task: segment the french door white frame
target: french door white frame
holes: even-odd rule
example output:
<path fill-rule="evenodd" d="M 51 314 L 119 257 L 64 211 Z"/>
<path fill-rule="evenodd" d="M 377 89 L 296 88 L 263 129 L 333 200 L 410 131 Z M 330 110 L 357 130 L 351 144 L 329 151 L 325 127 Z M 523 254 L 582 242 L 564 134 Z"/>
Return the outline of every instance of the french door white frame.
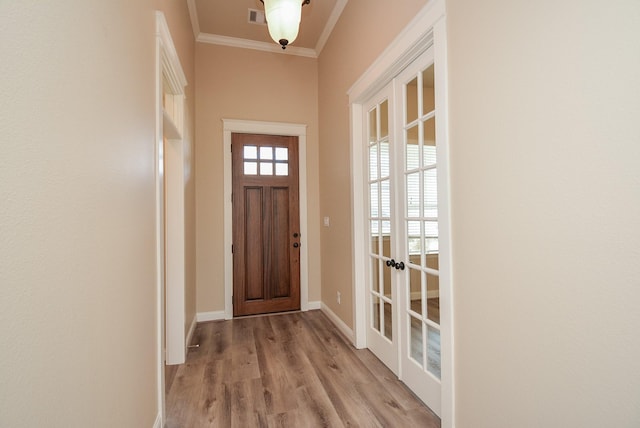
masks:
<path fill-rule="evenodd" d="M 436 103 L 441 106 L 438 135 L 439 222 L 441 338 L 441 420 L 443 428 L 455 428 L 454 378 L 453 301 L 451 258 L 450 196 L 448 190 L 440 195 L 440 188 L 450 189 L 449 173 L 448 120 L 447 44 L 444 0 L 431 0 L 418 14 L 372 65 L 348 91 L 350 104 L 351 124 L 352 195 L 353 205 L 352 213 L 354 250 L 352 255 L 354 298 L 354 344 L 358 349 L 367 347 L 367 330 L 366 301 L 369 254 L 367 230 L 367 184 L 365 142 L 366 136 L 364 104 L 432 45 L 434 50 L 437 97 Z M 398 374 L 402 380 L 402 365 Z"/>
<path fill-rule="evenodd" d="M 301 311 L 309 311 L 308 292 L 308 246 L 305 241 L 308 236 L 306 146 L 306 133 L 307 125 L 302 124 L 226 119 L 223 120 L 224 161 L 224 275 L 225 297 L 225 319 L 233 319 L 233 255 L 231 251 L 233 240 L 232 231 L 233 225 L 232 192 L 232 164 L 231 145 L 232 133 L 248 133 L 268 135 L 297 136 L 299 148 L 299 202 L 301 243 L 300 250 L 300 301 Z"/>

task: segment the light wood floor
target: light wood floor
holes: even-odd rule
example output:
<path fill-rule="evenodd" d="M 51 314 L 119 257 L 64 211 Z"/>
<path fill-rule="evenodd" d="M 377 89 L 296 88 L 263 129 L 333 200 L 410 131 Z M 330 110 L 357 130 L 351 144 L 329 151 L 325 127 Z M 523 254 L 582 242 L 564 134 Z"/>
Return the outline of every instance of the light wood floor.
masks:
<path fill-rule="evenodd" d="M 433 428 L 440 427 L 440 420 L 419 400 L 368 350 L 355 350 L 320 310 L 197 324 L 193 342 L 201 344 L 199 348 L 190 350 L 186 363 L 167 370 L 167 428 L 234 427 L 412 427 Z"/>

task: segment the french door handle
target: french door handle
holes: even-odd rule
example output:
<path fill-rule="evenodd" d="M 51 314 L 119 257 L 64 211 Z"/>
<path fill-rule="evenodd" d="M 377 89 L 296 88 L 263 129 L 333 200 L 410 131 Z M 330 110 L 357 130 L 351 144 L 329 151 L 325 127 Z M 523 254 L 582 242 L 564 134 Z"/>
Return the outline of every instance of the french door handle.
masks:
<path fill-rule="evenodd" d="M 405 265 L 403 261 L 395 263 L 395 268 L 398 270 L 403 270 L 405 269 Z"/>
<path fill-rule="evenodd" d="M 395 266 L 396 263 L 394 259 L 390 259 L 392 260 L 387 260 L 386 263 L 387 267 Z"/>

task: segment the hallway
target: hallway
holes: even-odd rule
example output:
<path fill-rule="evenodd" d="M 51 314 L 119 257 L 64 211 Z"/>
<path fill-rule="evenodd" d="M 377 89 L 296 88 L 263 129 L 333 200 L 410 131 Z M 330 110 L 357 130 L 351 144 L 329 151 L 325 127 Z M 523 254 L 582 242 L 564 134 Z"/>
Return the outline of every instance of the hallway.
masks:
<path fill-rule="evenodd" d="M 414 427 L 433 428 L 440 427 L 440 420 L 427 408 L 368 350 L 356 350 L 335 328 L 322 312 L 315 311 L 238 319 L 198 324 L 192 342 L 201 346 L 190 350 L 186 364 L 168 370 L 167 387 L 167 428 L 227 427 Z"/>

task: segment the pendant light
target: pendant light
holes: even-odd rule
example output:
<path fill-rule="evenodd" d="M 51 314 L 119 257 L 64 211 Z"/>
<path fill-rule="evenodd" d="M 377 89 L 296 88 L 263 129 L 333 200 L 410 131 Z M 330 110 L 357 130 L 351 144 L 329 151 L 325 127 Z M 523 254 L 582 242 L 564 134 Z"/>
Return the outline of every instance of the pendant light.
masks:
<path fill-rule="evenodd" d="M 281 45 L 283 50 L 295 40 L 298 34 L 301 17 L 301 12 L 302 6 L 310 3 L 310 0 L 260 0 L 264 5 L 267 24 L 270 35 L 273 40 Z"/>

